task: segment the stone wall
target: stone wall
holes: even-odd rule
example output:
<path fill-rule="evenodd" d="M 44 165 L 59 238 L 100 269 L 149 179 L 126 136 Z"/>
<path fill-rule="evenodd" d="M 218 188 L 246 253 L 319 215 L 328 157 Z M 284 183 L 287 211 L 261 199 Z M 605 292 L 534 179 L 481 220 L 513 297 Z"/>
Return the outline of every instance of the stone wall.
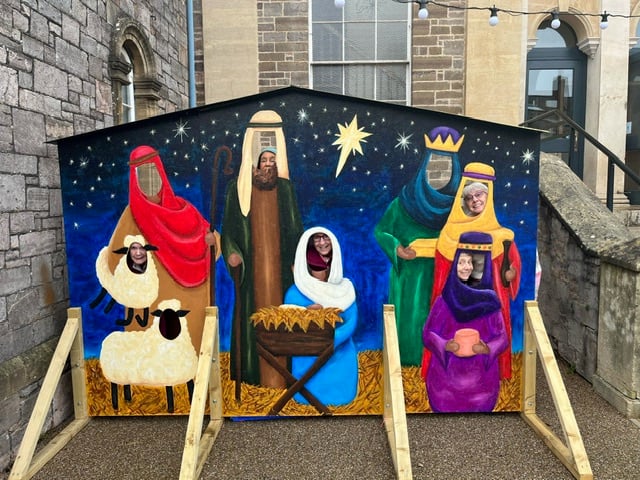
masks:
<path fill-rule="evenodd" d="M 59 172 L 56 148 L 50 141 L 113 125 L 113 108 L 109 65 L 110 43 L 116 28 L 116 19 L 124 15 L 134 19 L 146 35 L 153 51 L 157 77 L 162 84 L 156 113 L 188 108 L 188 84 L 186 26 L 186 7 L 182 0 L 152 2 L 68 0 L 45 1 L 3 0 L 0 12 L 0 352 L 0 472 L 9 466 L 19 446 L 43 378 L 65 321 L 68 304 L 66 265 Z M 57 424 L 72 414 L 70 376 L 66 371 L 45 422 L 45 430 Z"/>
<path fill-rule="evenodd" d="M 427 20 L 417 19 L 417 6 L 413 8 L 412 43 L 412 83 L 411 102 L 412 106 L 456 114 L 464 114 L 465 42 L 465 11 L 461 9 L 443 7 L 435 5 L 428 5 L 429 16 Z M 447 2 L 453 6 L 464 6 L 465 1 Z"/>
<path fill-rule="evenodd" d="M 560 356 L 566 360 L 588 381 L 592 381 L 598 365 L 599 324 L 603 302 L 607 302 L 608 298 L 602 298 L 601 288 L 603 255 L 607 251 L 624 250 L 623 245 L 634 237 L 617 216 L 612 214 L 593 193 L 571 171 L 565 163 L 553 156 L 541 159 L 540 180 L 540 201 L 538 235 L 538 246 L 542 275 L 538 297 L 539 307 L 552 344 Z"/>
<path fill-rule="evenodd" d="M 260 92 L 288 86 L 309 87 L 309 39 L 308 12 L 309 5 L 307 1 L 271 0 L 258 3 L 258 55 L 259 77 L 258 84 Z"/>

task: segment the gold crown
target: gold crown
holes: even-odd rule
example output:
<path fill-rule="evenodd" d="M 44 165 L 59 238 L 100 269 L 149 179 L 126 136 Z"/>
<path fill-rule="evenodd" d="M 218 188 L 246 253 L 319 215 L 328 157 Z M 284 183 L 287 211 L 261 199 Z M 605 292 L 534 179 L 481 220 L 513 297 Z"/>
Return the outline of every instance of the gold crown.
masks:
<path fill-rule="evenodd" d="M 452 152 L 457 153 L 464 139 L 464 135 L 461 135 L 458 141 L 455 143 L 451 134 L 447 135 L 446 139 L 443 140 L 441 135 L 437 134 L 436 139 L 432 141 L 427 134 L 424 134 L 426 147 L 430 149 L 442 151 Z"/>

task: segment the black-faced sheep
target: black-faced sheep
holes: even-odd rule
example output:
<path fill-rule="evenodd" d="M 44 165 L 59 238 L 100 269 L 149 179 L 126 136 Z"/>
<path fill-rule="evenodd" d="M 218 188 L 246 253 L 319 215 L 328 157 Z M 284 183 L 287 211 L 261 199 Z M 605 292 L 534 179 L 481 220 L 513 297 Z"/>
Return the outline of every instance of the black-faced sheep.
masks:
<path fill-rule="evenodd" d="M 154 246 L 148 245 L 142 235 L 127 235 L 124 240 L 124 246 L 112 253 L 123 255 L 112 273 L 109 267 L 108 257 L 110 253 L 108 247 L 102 248 L 96 260 L 96 273 L 102 288 L 99 294 L 90 304 L 91 308 L 96 308 L 108 292 L 112 297 L 104 312 L 108 313 L 116 301 L 124 306 L 127 312 L 126 319 L 115 321 L 119 325 L 129 325 L 133 318 L 135 308 L 144 309 L 143 318 L 136 314 L 136 319 L 142 328 L 148 324 L 149 312 L 149 307 L 157 298 L 159 287 L 159 279 L 153 255 L 147 255 L 146 268 L 142 270 L 136 270 L 130 254 L 131 244 L 139 243 L 148 252 L 156 250 Z"/>
<path fill-rule="evenodd" d="M 153 321 L 151 327 L 145 331 L 113 332 L 103 340 L 100 361 L 104 376 L 111 382 L 112 402 L 114 409 L 118 409 L 118 385 L 124 385 L 125 398 L 128 402 L 131 398 L 128 385 L 161 386 L 166 387 L 168 413 L 172 413 L 174 409 L 173 400 L 173 386 L 180 384 L 187 384 L 190 402 L 193 394 L 193 380 L 197 371 L 198 356 L 193 346 L 187 325 L 186 315 L 188 311 L 180 309 L 180 301 L 173 299 L 160 302 L 159 309 L 153 312 Z"/>

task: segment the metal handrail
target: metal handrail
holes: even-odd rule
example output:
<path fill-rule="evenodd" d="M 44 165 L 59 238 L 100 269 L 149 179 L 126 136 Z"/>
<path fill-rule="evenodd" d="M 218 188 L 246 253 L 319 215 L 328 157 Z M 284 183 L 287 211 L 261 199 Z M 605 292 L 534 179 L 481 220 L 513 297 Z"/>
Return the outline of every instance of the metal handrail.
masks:
<path fill-rule="evenodd" d="M 533 123 L 552 116 L 559 117 L 568 124 L 576 131 L 578 132 L 594 146 L 608 157 L 606 207 L 613 212 L 614 175 L 615 173 L 615 166 L 619 168 L 635 182 L 640 187 L 640 176 L 632 170 L 611 151 L 565 113 L 560 110 L 556 109 L 545 112 L 521 123 L 520 126 L 527 126 Z"/>

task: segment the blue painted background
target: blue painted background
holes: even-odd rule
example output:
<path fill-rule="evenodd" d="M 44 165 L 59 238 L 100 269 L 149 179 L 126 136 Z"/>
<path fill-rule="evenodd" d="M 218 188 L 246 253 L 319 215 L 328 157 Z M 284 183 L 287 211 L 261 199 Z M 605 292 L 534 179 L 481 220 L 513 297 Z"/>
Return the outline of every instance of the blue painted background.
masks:
<path fill-rule="evenodd" d="M 122 212 L 128 204 L 129 154 L 135 147 L 146 144 L 158 149 L 175 194 L 191 201 L 219 232 L 227 182 L 237 175 L 246 125 L 253 114 L 261 110 L 274 110 L 282 117 L 290 171 L 305 229 L 318 224 L 326 226 L 335 233 L 343 248 L 344 273 L 355 285 L 360 316 L 355 341 L 359 349 L 380 349 L 382 344 L 382 304 L 386 302 L 390 264 L 374 239 L 373 230 L 388 205 L 415 173 L 426 153 L 424 135 L 436 126 L 450 126 L 466 136 L 458 154 L 463 168 L 469 162 L 484 162 L 495 168 L 494 197 L 496 216 L 502 225 L 514 231 L 523 266 L 520 293 L 512 304 L 513 352 L 522 350 L 523 301 L 534 299 L 535 250 L 536 246 L 539 158 L 539 134 L 535 131 L 475 120 L 464 117 L 288 87 L 284 89 L 213 105 L 167 114 L 150 119 L 64 139 L 58 141 L 71 305 L 83 308 L 85 358 L 98 357 L 102 339 L 116 328 L 114 319 L 123 316 L 120 306 L 105 315 L 100 308 L 93 310 L 88 305 L 101 289 L 95 274 L 95 260 L 100 249 L 107 244 Z M 219 258 L 216 269 L 217 303 L 220 310 L 221 349 L 227 352 L 233 301 L 233 287 L 223 260 Z M 337 145 L 338 124 L 345 126 L 355 117 L 364 132 L 372 133 L 361 144 L 363 154 L 351 153 L 339 177 L 335 177 L 340 152 Z M 213 186 L 215 153 L 223 145 L 231 149 L 233 174 L 222 172 L 227 155 L 221 155 L 217 170 L 217 183 Z"/>

